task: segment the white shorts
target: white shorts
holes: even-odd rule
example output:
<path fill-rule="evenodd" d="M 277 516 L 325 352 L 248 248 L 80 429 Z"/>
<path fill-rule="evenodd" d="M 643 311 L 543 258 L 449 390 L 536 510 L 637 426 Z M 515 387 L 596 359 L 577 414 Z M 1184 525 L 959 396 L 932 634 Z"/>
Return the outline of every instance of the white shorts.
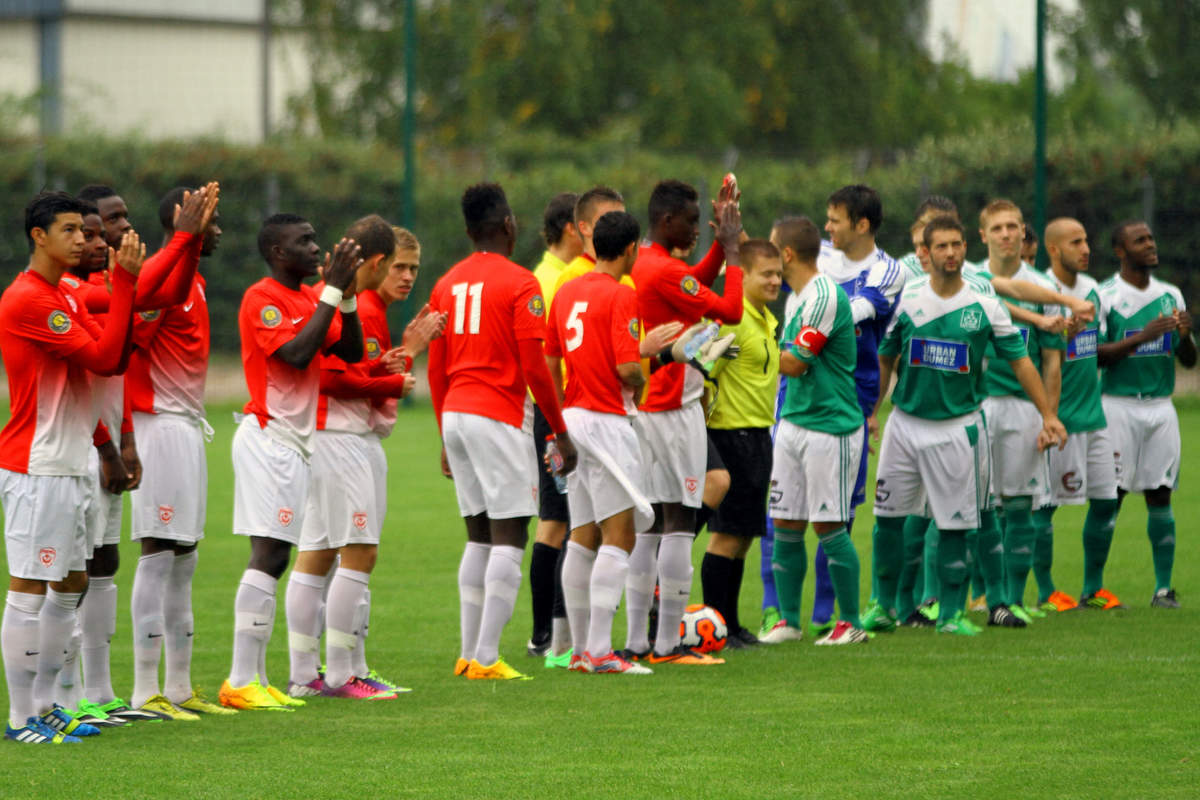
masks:
<path fill-rule="evenodd" d="M 1049 475 L 1046 454 L 1037 449 L 1037 437 L 1043 425 L 1041 416 L 1032 402 L 1012 396 L 984 398 L 983 404 L 992 462 L 991 480 L 993 493 L 998 497 L 1016 497 L 1025 496 L 1045 498 L 1049 496 Z"/>
<path fill-rule="evenodd" d="M 443 411 L 442 426 L 443 442 L 452 474 L 461 515 L 467 517 L 485 513 L 490 519 L 504 519 L 534 516 L 538 509 L 537 457 L 531 432 L 490 418 L 468 413 Z"/>
<path fill-rule="evenodd" d="M 336 549 L 349 544 L 379 544 L 386 503 L 386 484 L 387 462 L 378 435 L 342 432 L 317 431 L 311 463 L 312 473 L 311 485 L 300 538 L 300 551 Z"/>
<path fill-rule="evenodd" d="M 648 478 L 645 483 L 649 500 L 653 503 L 680 503 L 684 506 L 697 509 L 701 507 L 705 479 L 707 455 L 707 438 L 704 414 L 699 402 L 693 400 L 679 409 L 655 412 L 642 412 L 636 417 L 635 428 L 641 444 L 642 461 Z"/>
<path fill-rule="evenodd" d="M 135 540 L 146 538 L 164 539 L 186 544 L 194 544 L 203 538 L 206 520 L 207 464 L 203 422 L 180 414 L 149 414 L 140 412 L 133 415 L 139 451 L 143 466 L 143 477 L 139 488 L 131 493 L 131 537 Z"/>
<path fill-rule="evenodd" d="M 92 478 L 88 476 L 50 476 L 30 475 L 0 469 L 0 500 L 4 509 L 7 564 L 10 576 L 29 580 L 56 581 L 64 579 L 68 573 L 84 571 L 92 550 L 86 520 Z"/>
<path fill-rule="evenodd" d="M 567 477 L 570 524 L 574 529 L 593 522 L 598 523 L 628 509 L 635 509 L 635 531 L 642 532 L 649 529 L 653 522 L 653 511 L 640 483 L 643 475 L 640 446 L 631 417 L 574 407 L 564 409 L 563 416 L 570 436 L 579 453 L 578 466 Z"/>
<path fill-rule="evenodd" d="M 1120 488 L 1126 491 L 1140 492 L 1166 486 L 1173 490 L 1177 488 L 1181 457 L 1181 440 L 1177 414 L 1170 398 L 1141 399 L 1126 397 L 1103 395 L 1102 402 L 1114 455 L 1117 482 Z"/>
<path fill-rule="evenodd" d="M 802 427 L 787 420 L 780 420 L 775 436 L 769 498 L 769 512 L 772 519 L 818 522 L 848 522 L 851 514 L 851 499 L 859 471 L 864 433 L 861 427 L 849 435 L 838 436 Z"/>
<path fill-rule="evenodd" d="M 311 468 L 300 452 L 278 442 L 261 429 L 255 416 L 249 414 L 240 423 L 233 439 L 232 454 L 234 481 L 233 533 L 240 535 L 266 537 L 297 545 L 299 541 L 311 478 Z"/>
<path fill-rule="evenodd" d="M 89 499 L 86 503 L 85 523 L 87 528 L 90 548 L 89 552 L 104 545 L 120 544 L 123 507 L 121 494 L 113 494 L 102 488 L 101 483 L 98 451 L 94 447 L 89 449 L 89 471 L 91 475 L 89 483 Z"/>
<path fill-rule="evenodd" d="M 987 499 L 989 464 L 988 439 L 982 417 L 978 412 L 945 420 L 926 420 L 912 416 L 899 409 L 893 409 L 885 426 L 877 470 L 874 512 L 876 516 L 893 517 L 928 513 L 941 529 L 954 530 L 978 528 L 979 514 Z"/>
<path fill-rule="evenodd" d="M 1089 499 L 1117 499 L 1117 486 L 1115 464 L 1112 444 L 1106 429 L 1094 431 L 1069 434 L 1065 448 L 1061 451 L 1052 446 L 1048 451 L 1054 505 L 1082 505 Z"/>

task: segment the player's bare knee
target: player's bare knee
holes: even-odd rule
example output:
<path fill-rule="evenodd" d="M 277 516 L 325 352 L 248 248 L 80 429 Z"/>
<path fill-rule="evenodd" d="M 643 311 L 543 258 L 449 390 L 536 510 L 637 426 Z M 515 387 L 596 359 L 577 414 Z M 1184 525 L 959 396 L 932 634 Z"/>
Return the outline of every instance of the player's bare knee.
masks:
<path fill-rule="evenodd" d="M 724 469 L 715 469 L 707 472 L 705 476 L 705 482 L 703 494 L 703 504 L 710 508 L 718 508 L 731 487 L 731 477 L 728 471 Z"/>
<path fill-rule="evenodd" d="M 263 572 L 278 580 L 286 570 L 290 559 L 291 547 L 289 543 L 265 537 L 251 537 L 252 547 L 248 568 Z"/>
<path fill-rule="evenodd" d="M 106 544 L 98 547 L 93 551 L 92 557 L 87 563 L 87 574 L 96 577 L 113 577 L 118 570 L 120 561 L 119 547 L 114 544 Z"/>
<path fill-rule="evenodd" d="M 524 548 L 528 539 L 528 517 L 519 517 L 506 519 L 493 519 L 488 521 L 491 534 L 491 544 L 500 545 Z"/>
<path fill-rule="evenodd" d="M 52 581 L 48 584 L 50 588 L 59 593 L 84 593 L 88 584 L 88 573 L 84 571 L 71 571 L 62 581 Z"/>
<path fill-rule="evenodd" d="M 1171 497 L 1171 488 L 1166 486 L 1161 486 L 1154 489 L 1147 490 L 1145 493 L 1145 500 L 1147 507 L 1164 507 L 1170 505 Z"/>
<path fill-rule="evenodd" d="M 341 558 L 341 567 L 365 573 L 371 573 L 376 563 L 378 551 L 377 546 L 369 544 L 351 544 L 343 547 L 340 552 Z"/>

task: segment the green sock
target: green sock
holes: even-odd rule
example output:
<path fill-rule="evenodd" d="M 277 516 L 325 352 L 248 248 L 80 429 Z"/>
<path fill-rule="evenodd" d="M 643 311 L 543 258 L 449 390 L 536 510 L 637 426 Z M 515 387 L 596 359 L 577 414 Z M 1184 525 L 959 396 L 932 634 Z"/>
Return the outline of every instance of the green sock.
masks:
<path fill-rule="evenodd" d="M 1084 575 L 1082 594 L 1086 596 L 1094 593 L 1103 587 L 1103 574 L 1113 537 L 1118 505 L 1117 499 L 1091 499 L 1083 528 Z"/>
<path fill-rule="evenodd" d="M 1032 517 L 1032 498 L 1028 496 L 1009 497 L 1002 500 L 1005 519 L 1004 543 L 1005 565 L 1007 584 L 1007 599 L 1009 604 L 1023 604 L 1026 584 L 1029 572 L 1032 566 L 1034 538 L 1035 534 Z"/>
<path fill-rule="evenodd" d="M 802 588 L 807 569 L 808 561 L 803 531 L 776 526 L 772 562 L 772 567 L 782 616 L 790 627 L 801 628 L 800 609 Z"/>
<path fill-rule="evenodd" d="M 981 524 L 976 539 L 976 554 L 978 558 L 980 570 L 983 576 L 987 601 L 989 608 L 1006 602 L 1007 596 L 1004 565 L 1005 559 L 1005 551 L 995 509 L 981 510 Z"/>
<path fill-rule="evenodd" d="M 938 529 L 931 519 L 926 519 L 927 526 L 924 536 L 923 561 L 924 586 L 922 602 L 938 598 L 939 582 L 937 560 L 937 551 L 939 539 Z"/>
<path fill-rule="evenodd" d="M 965 606 L 965 595 L 970 566 L 970 560 L 967 548 L 967 530 L 939 530 L 938 561 L 940 610 L 938 623 L 944 623 L 955 617 Z"/>
<path fill-rule="evenodd" d="M 890 612 L 896 608 L 896 599 L 903 559 L 903 549 L 905 517 L 877 517 L 873 533 L 873 571 L 877 584 L 877 596 L 879 604 L 886 610 Z"/>
<path fill-rule="evenodd" d="M 1038 588 L 1038 605 L 1047 601 L 1056 590 L 1051 574 L 1051 568 L 1053 560 L 1053 515 L 1056 510 L 1056 506 L 1045 506 L 1033 511 L 1033 521 L 1035 532 L 1035 539 L 1032 568 Z"/>
<path fill-rule="evenodd" d="M 925 533 L 929 523 L 928 519 L 917 516 L 910 516 L 905 519 L 903 531 L 903 544 L 902 567 L 898 585 L 896 605 L 898 619 L 902 622 L 912 613 L 921 601 L 916 595 L 916 587 L 922 583 L 923 556 Z"/>
<path fill-rule="evenodd" d="M 859 618 L 859 601 L 860 563 L 856 549 L 846 529 L 843 527 L 820 537 L 820 542 L 824 549 L 827 558 L 830 577 L 833 586 L 841 620 L 848 622 L 856 628 L 863 627 Z"/>
<path fill-rule="evenodd" d="M 1151 543 L 1156 586 L 1156 591 L 1171 588 L 1171 580 L 1175 550 L 1175 522 L 1170 504 L 1163 506 L 1148 506 L 1147 533 Z"/>

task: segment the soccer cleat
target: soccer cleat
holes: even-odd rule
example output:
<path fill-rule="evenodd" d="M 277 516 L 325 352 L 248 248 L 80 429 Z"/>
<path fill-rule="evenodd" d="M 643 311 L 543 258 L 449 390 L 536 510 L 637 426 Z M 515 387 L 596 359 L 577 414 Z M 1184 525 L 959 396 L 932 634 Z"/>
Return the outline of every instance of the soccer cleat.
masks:
<path fill-rule="evenodd" d="M 193 688 L 191 695 L 181 703 L 175 704 L 181 709 L 199 714 L 205 714 L 217 716 L 224 715 L 235 715 L 237 711 L 209 701 L 203 693 L 197 689 Z"/>
<path fill-rule="evenodd" d="M 41 722 L 47 727 L 62 734 L 77 737 L 84 737 L 97 735 L 101 732 L 98 727 L 84 723 L 76 719 L 65 709 L 60 705 L 54 704 L 52 708 L 40 717 Z"/>
<path fill-rule="evenodd" d="M 582 654 L 576 653 L 572 655 L 568 669 L 568 671 L 584 672 L 585 673 L 593 671 L 586 651 Z"/>
<path fill-rule="evenodd" d="M 744 627 L 740 627 L 736 633 L 728 637 L 728 639 L 738 639 L 743 643 L 750 646 L 754 646 L 760 644 L 758 637 L 748 629 Z"/>
<path fill-rule="evenodd" d="M 939 633 L 951 634 L 963 636 L 976 636 L 980 632 L 973 626 L 964 625 L 965 620 L 965 615 L 961 610 L 952 618 L 937 625 L 935 630 Z"/>
<path fill-rule="evenodd" d="M 160 694 L 150 697 L 140 708 L 162 715 L 165 719 L 175 721 L 196 721 L 200 719 L 199 714 L 181 709 L 173 704 L 164 696 Z"/>
<path fill-rule="evenodd" d="M 984 612 L 988 611 L 987 601 L 985 595 L 980 595 L 971 600 L 968 605 L 968 611 L 973 612 Z"/>
<path fill-rule="evenodd" d="M 1039 605 L 1040 609 L 1046 611 L 1056 611 L 1060 612 L 1074 609 L 1078 607 L 1078 602 L 1073 598 L 1062 591 L 1056 590 L 1050 594 L 1045 603 Z"/>
<path fill-rule="evenodd" d="M 651 664 L 668 664 L 706 666 L 724 664 L 726 660 L 711 656 L 681 644 L 665 655 L 660 655 L 652 651 L 647 661 Z"/>
<path fill-rule="evenodd" d="M 1106 589 L 1102 588 L 1091 594 L 1081 596 L 1079 601 L 1078 608 L 1097 610 L 1114 610 L 1126 608 L 1113 593 Z"/>
<path fill-rule="evenodd" d="M 929 628 L 935 626 L 935 621 L 928 618 L 925 614 L 922 609 L 917 609 L 910 614 L 902 623 L 905 627 L 922 628 Z"/>
<path fill-rule="evenodd" d="M 164 717 L 156 713 L 129 707 L 122 698 L 116 698 L 102 705 L 97 705 L 86 700 L 82 700 L 79 708 L 93 714 L 97 709 L 111 718 L 128 723 L 142 721 L 163 721 Z"/>
<path fill-rule="evenodd" d="M 990 610 L 987 625 L 1000 627 L 1023 628 L 1028 625 L 1014 614 L 1006 604 L 998 604 Z"/>
<path fill-rule="evenodd" d="M 498 658 L 496 662 L 490 665 L 483 665 L 473 658 L 470 662 L 466 675 L 469 680 L 515 680 L 519 681 L 532 680 L 532 676 L 527 676 L 510 667 L 502 658 Z"/>
<path fill-rule="evenodd" d="M 1021 606 L 1031 618 L 1039 619 L 1046 618 L 1047 613 L 1039 608 L 1026 606 L 1022 602 Z"/>
<path fill-rule="evenodd" d="M 552 652 L 547 653 L 544 660 L 544 668 L 549 669 L 561 668 L 564 669 L 569 669 L 573 654 L 573 648 L 555 656 Z"/>
<path fill-rule="evenodd" d="M 918 607 L 917 611 L 923 615 L 932 623 L 936 624 L 940 611 L 940 604 L 937 598 L 932 598 L 925 601 Z"/>
<path fill-rule="evenodd" d="M 298 708 L 306 705 L 306 701 L 298 698 L 292 697 L 271 685 L 266 685 L 264 688 L 269 695 L 282 705 L 287 707 Z"/>
<path fill-rule="evenodd" d="M 5 738 L 27 744 L 47 744 L 80 743 L 81 739 L 76 736 L 64 734 L 46 725 L 40 718 L 35 716 L 28 718 L 25 726 L 15 729 L 10 726 L 6 725 Z"/>
<path fill-rule="evenodd" d="M 285 711 L 289 713 L 292 709 L 282 704 L 271 694 L 265 689 L 256 677 L 247 685 L 240 687 L 232 687 L 228 679 L 223 682 L 218 697 L 220 704 L 226 707 L 245 710 Z"/>
<path fill-rule="evenodd" d="M 320 695 L 325 691 L 326 687 L 322 675 L 318 673 L 318 677 L 309 682 L 301 684 L 289 680 L 287 694 L 293 698 L 302 698 Z"/>
<path fill-rule="evenodd" d="M 551 644 L 551 635 L 547 633 L 543 636 L 535 635 L 527 642 L 526 647 L 527 654 L 531 657 L 537 658 L 546 656 L 549 653 Z"/>
<path fill-rule="evenodd" d="M 455 677 L 465 675 L 469 665 L 469 661 L 464 658 L 460 657 L 455 661 L 454 672 Z"/>
<path fill-rule="evenodd" d="M 962 621 L 962 625 L 968 630 L 972 631 L 976 634 L 982 633 L 983 627 L 977 624 L 964 614 Z"/>
<path fill-rule="evenodd" d="M 866 643 L 869 639 L 866 631 L 855 627 L 850 623 L 844 620 L 840 620 L 827 635 L 816 641 L 815 644 L 820 646 L 829 645 L 841 645 L 859 643 Z"/>
<path fill-rule="evenodd" d="M 1175 590 L 1173 589 L 1159 589 L 1155 594 L 1150 603 L 1151 607 L 1168 608 L 1181 608 L 1177 599 Z"/>
<path fill-rule="evenodd" d="M 776 623 L 769 631 L 759 636 L 759 641 L 764 644 L 778 644 L 791 641 L 801 641 L 803 638 L 803 629 L 789 626 L 785 620 L 781 618 Z"/>
<path fill-rule="evenodd" d="M 81 700 L 78 709 L 74 714 L 75 718 L 84 723 L 102 728 L 111 727 L 127 727 L 132 724 L 128 721 L 119 719 L 104 712 L 99 705 L 86 700 Z"/>
<path fill-rule="evenodd" d="M 322 692 L 322 696 L 349 699 L 359 699 L 373 701 L 397 699 L 397 695 L 391 691 L 381 691 L 356 677 L 352 677 L 343 685 L 334 689 L 326 685 Z"/>
<path fill-rule="evenodd" d="M 608 654 L 597 659 L 585 652 L 583 656 L 587 663 L 588 667 L 587 671 L 599 674 L 608 673 L 622 673 L 632 675 L 654 674 L 652 670 L 640 664 L 629 662 L 611 650 Z"/>
<path fill-rule="evenodd" d="M 391 692 L 397 694 L 410 693 L 413 689 L 401 686 L 390 680 L 383 677 L 374 669 L 370 669 L 366 677 L 358 676 L 361 681 L 383 692 Z"/>
<path fill-rule="evenodd" d="M 631 662 L 636 662 L 648 660 L 652 653 L 652 650 L 648 649 L 645 651 L 635 651 L 627 648 L 622 650 L 618 653 L 624 660 Z"/>
<path fill-rule="evenodd" d="M 1033 623 L 1033 617 L 1023 605 L 1019 604 L 1010 604 L 1009 609 L 1016 617 L 1028 625 Z"/>
<path fill-rule="evenodd" d="M 832 619 L 822 622 L 818 622 L 815 620 L 810 621 L 808 627 L 808 631 L 813 640 L 815 641 L 823 637 L 833 631 L 836 626 L 834 621 Z"/>
<path fill-rule="evenodd" d="M 894 631 L 897 626 L 897 619 L 894 613 L 885 609 L 877 603 L 872 603 L 861 618 L 864 631 L 885 632 Z"/>
<path fill-rule="evenodd" d="M 760 639 L 773 628 L 781 620 L 781 615 L 779 609 L 773 606 L 763 608 L 763 618 L 758 635 Z"/>

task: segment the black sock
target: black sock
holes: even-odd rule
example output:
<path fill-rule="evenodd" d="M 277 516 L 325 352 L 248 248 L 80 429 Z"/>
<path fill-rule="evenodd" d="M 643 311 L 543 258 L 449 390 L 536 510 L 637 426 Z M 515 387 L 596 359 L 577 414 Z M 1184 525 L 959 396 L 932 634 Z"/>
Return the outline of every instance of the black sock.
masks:
<path fill-rule="evenodd" d="M 728 609 L 728 592 L 731 580 L 731 574 L 734 568 L 733 559 L 706 552 L 703 557 L 701 565 L 701 577 L 704 603 L 720 612 L 726 620 L 727 626 L 729 622 Z"/>
<path fill-rule="evenodd" d="M 727 610 L 724 614 L 729 632 L 733 634 L 741 629 L 738 607 L 740 595 L 746 563 L 744 558 L 732 560 L 732 565 L 726 597 Z"/>
<path fill-rule="evenodd" d="M 538 644 L 548 641 L 551 635 L 551 625 L 554 602 L 556 565 L 561 550 L 536 541 L 532 549 L 529 577 L 531 590 L 532 604 L 533 632 L 530 640 Z"/>

